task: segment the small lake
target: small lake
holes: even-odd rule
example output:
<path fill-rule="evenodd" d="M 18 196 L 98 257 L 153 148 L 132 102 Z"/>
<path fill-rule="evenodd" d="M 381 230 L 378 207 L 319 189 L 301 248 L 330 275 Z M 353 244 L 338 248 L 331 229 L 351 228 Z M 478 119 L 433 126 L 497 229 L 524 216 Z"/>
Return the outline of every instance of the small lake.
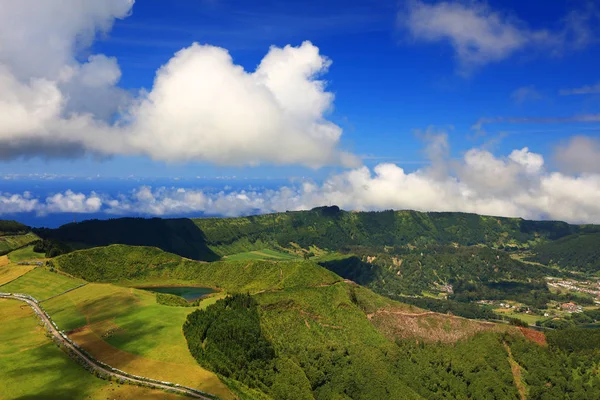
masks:
<path fill-rule="evenodd" d="M 139 289 L 141 289 L 160 293 L 164 293 L 176 295 L 182 297 L 188 301 L 193 301 L 208 294 L 216 292 L 212 288 L 198 287 L 174 286 L 166 286 L 164 287 L 143 287 Z"/>

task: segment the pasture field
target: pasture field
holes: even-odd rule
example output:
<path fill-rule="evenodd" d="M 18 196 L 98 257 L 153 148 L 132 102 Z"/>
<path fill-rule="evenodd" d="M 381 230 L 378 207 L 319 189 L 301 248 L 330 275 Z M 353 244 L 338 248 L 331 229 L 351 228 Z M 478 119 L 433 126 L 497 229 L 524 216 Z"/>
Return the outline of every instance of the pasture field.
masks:
<path fill-rule="evenodd" d="M 43 327 L 29 306 L 17 301 L 0 299 L 0 371 L 2 371 L 2 383 L 0 387 L 0 399 L 35 399 L 39 398 L 50 399 L 126 399 L 130 398 L 159 399 L 183 399 L 180 396 L 130 385 L 123 385 L 98 379 L 72 360 L 47 337 Z"/>
<path fill-rule="evenodd" d="M 36 267 L 33 266 L 24 266 L 12 264 L 2 264 L 2 258 L 0 258 L 0 285 L 4 285 L 14 280 L 30 271 Z M 5 291 L 3 286 L 0 291 Z"/>
<path fill-rule="evenodd" d="M 216 375 L 200 367 L 189 352 L 182 328 L 185 318 L 196 308 L 190 307 L 173 307 L 157 304 L 155 293 L 137 289 L 104 284 L 91 283 L 85 286 L 49 300 L 42 305 L 52 317 L 60 328 L 68 331 L 71 338 L 94 356 L 112 366 L 134 374 L 177 383 L 197 388 L 225 399 L 233 398 L 232 394 Z"/>
<path fill-rule="evenodd" d="M 298 257 L 291 254 L 269 249 L 264 249 L 252 251 L 239 253 L 226 256 L 224 258 L 228 260 L 291 260 L 298 259 Z"/>
<path fill-rule="evenodd" d="M 28 233 L 23 235 L 12 235 L 0 236 L 0 254 L 8 253 L 12 250 L 17 249 L 28 244 L 33 242 L 39 239 L 39 237 L 32 233 Z"/>
<path fill-rule="evenodd" d="M 5 292 L 16 293 L 21 293 L 28 294 L 40 301 L 64 292 L 65 291 L 85 283 L 85 281 L 50 271 L 42 267 L 37 267 L 5 285 L 1 286 L 1 290 Z"/>
<path fill-rule="evenodd" d="M 27 260 L 41 259 L 45 258 L 45 253 L 38 253 L 33 251 L 33 245 L 25 247 L 15 250 L 8 254 L 8 258 L 9 258 L 11 262 L 15 263 Z"/>

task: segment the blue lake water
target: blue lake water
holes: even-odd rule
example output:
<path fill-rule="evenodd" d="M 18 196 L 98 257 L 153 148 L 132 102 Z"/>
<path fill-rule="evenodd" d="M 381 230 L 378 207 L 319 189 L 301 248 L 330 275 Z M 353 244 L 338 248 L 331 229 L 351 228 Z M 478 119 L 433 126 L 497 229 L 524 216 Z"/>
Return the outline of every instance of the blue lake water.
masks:
<path fill-rule="evenodd" d="M 212 288 L 196 287 L 174 286 L 168 286 L 166 287 L 149 287 L 139 288 L 141 289 L 160 293 L 164 293 L 176 295 L 182 297 L 188 301 L 193 301 L 208 294 L 216 292 Z"/>

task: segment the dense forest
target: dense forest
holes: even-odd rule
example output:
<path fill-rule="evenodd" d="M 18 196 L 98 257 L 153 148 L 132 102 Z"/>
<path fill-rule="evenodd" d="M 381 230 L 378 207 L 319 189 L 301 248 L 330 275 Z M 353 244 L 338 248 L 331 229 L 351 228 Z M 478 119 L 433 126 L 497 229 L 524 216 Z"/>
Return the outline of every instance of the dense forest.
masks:
<path fill-rule="evenodd" d="M 600 273 L 600 233 L 583 233 L 564 237 L 551 243 L 542 244 L 534 248 L 535 255 L 530 259 L 545 264 L 552 264 L 564 268 L 589 273 Z"/>
<path fill-rule="evenodd" d="M 32 230 L 27 226 L 23 224 L 16 221 L 10 220 L 0 220 L 0 236 L 9 235 L 13 235 L 24 234 Z"/>
<path fill-rule="evenodd" d="M 244 294 L 234 295 L 189 315 L 183 329 L 192 354 L 202 365 L 218 372 L 226 378 L 235 379 L 252 389 L 278 399 L 320 399 L 341 398 L 364 399 L 408 399 L 413 398 L 438 399 L 456 398 L 473 399 L 518 399 L 520 389 L 531 399 L 596 399 L 600 394 L 600 376 L 596 373 L 600 363 L 598 330 L 557 331 L 548 334 L 548 347 L 528 340 L 516 331 L 478 333 L 468 339 L 449 344 L 411 339 L 386 340 L 370 326 L 365 316 L 375 300 L 366 292 L 338 286 L 328 288 L 281 292 L 251 296 Z"/>
<path fill-rule="evenodd" d="M 386 246 L 420 246 L 430 244 L 456 244 L 466 246 L 482 244 L 500 248 L 526 248 L 546 240 L 553 240 L 581 231 L 584 227 L 551 221 L 529 221 L 517 218 L 493 217 L 462 213 L 428 213 L 411 211 L 348 212 L 334 206 L 317 208 L 309 211 L 290 212 L 237 218 L 210 218 L 193 220 L 206 236 L 208 244 L 220 254 L 224 255 L 253 249 L 256 244 L 264 248 L 266 243 L 273 243 L 283 247 L 289 247 L 290 243 L 295 243 L 304 248 L 315 246 L 332 251 L 339 251 L 351 246 L 364 246 L 382 248 Z M 592 230 L 597 228 L 588 226 L 586 230 Z"/>

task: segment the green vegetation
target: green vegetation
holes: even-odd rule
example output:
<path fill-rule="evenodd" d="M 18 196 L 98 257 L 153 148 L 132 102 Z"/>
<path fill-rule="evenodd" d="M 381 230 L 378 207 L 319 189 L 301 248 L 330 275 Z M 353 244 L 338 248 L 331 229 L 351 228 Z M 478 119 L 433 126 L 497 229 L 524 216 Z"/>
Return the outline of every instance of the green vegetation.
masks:
<path fill-rule="evenodd" d="M 14 250 L 19 249 L 29 244 L 34 242 L 39 239 L 35 234 L 29 232 L 29 233 L 14 235 L 8 235 L 4 236 L 0 235 L 0 256 L 7 254 Z"/>
<path fill-rule="evenodd" d="M 35 242 L 33 249 L 34 252 L 43 253 L 46 257 L 50 258 L 73 251 L 73 249 L 67 244 L 63 242 L 56 240 L 43 239 Z"/>
<path fill-rule="evenodd" d="M 294 255 L 287 253 L 282 252 L 269 249 L 262 249 L 253 251 L 240 253 L 229 255 L 225 258 L 228 260 L 247 260 L 251 259 L 266 260 L 291 260 L 299 258 Z"/>
<path fill-rule="evenodd" d="M 180 283 L 196 284 L 208 287 L 218 287 L 230 291 L 249 291 L 254 292 L 268 289 L 325 284 L 341 280 L 341 278 L 309 261 L 287 261 L 277 262 L 258 260 L 232 261 L 224 261 L 205 263 L 187 260 L 173 254 L 166 253 L 157 248 L 119 245 L 110 246 L 78 251 L 57 257 L 53 262 L 56 267 L 63 271 L 91 282 L 112 282 L 130 285 L 140 285 L 144 283 L 159 283 L 163 284 Z"/>
<path fill-rule="evenodd" d="M 30 295 L 40 301 L 57 295 L 81 285 L 85 283 L 84 281 L 55 272 L 51 272 L 47 269 L 42 267 L 37 267 L 7 284 L 0 286 L 0 291 L 11 293 L 22 293 Z"/>
<path fill-rule="evenodd" d="M 187 316 L 193 309 L 185 307 L 168 307 L 156 303 L 156 294 L 148 291 L 105 284 L 90 283 L 85 286 L 69 292 L 44 302 L 43 307 L 56 322 L 59 328 L 69 332 L 69 337 L 101 361 L 130 373 L 194 387 L 217 395 L 224 400 L 233 398 L 230 391 L 220 382 L 216 375 L 200 367 L 190 354 L 181 328 Z"/>
<path fill-rule="evenodd" d="M 219 258 L 206 245 L 204 235 L 190 219 L 166 219 L 154 218 L 150 219 L 136 218 L 121 218 L 108 220 L 91 220 L 64 225 L 56 229 L 37 229 L 33 230 L 43 239 L 51 239 L 72 244 L 74 248 L 102 246 L 113 244 L 122 244 L 140 246 L 152 246 L 191 259 L 209 261 L 213 261 Z"/>
<path fill-rule="evenodd" d="M 176 399 L 181 397 L 130 385 L 123 385 L 98 379 L 72 360 L 48 338 L 44 335 L 44 331 L 37 317 L 29 307 L 22 307 L 23 303 L 17 301 L 0 299 L 0 371 L 2 371 L 2 383 L 0 387 L 0 399 L 105 399 L 109 396 L 116 399 L 134 398 L 159 399 Z"/>
<path fill-rule="evenodd" d="M 331 251 L 336 251 L 355 246 L 365 246 L 375 248 L 386 246 L 396 246 L 438 244 L 457 244 L 465 246 L 484 244 L 501 248 L 528 248 L 532 245 L 547 240 L 552 240 L 581 231 L 584 227 L 549 221 L 540 222 L 511 218 L 491 217 L 460 213 L 424 213 L 411 211 L 355 212 L 345 212 L 334 206 L 304 211 L 225 219 L 221 218 L 193 219 L 194 223 L 200 228 L 206 237 L 207 244 L 220 255 L 226 255 L 276 246 L 287 248 L 293 242 L 305 249 L 314 246 Z M 588 232 L 597 227 L 585 227 Z"/>
<path fill-rule="evenodd" d="M 395 374 L 389 353 L 396 347 L 381 335 L 369 322 L 364 313 L 351 300 L 350 289 L 344 282 L 333 285 L 315 288 L 296 288 L 273 292 L 264 292 L 252 298 L 247 295 L 237 295 L 219 301 L 204 311 L 197 311 L 189 316 L 184 329 L 191 351 L 202 365 L 210 366 L 231 379 L 236 377 L 246 385 L 277 399 L 339 398 L 345 396 L 352 398 L 419 398 Z M 373 300 L 371 295 L 365 295 L 364 303 L 373 306 L 383 299 Z M 354 295 L 355 299 L 362 297 L 363 292 L 360 288 Z"/>
<path fill-rule="evenodd" d="M 156 303 L 169 306 L 186 307 L 193 306 L 188 301 L 181 297 L 176 295 L 165 293 L 156 293 Z"/>
<path fill-rule="evenodd" d="M 544 264 L 553 264 L 565 269 L 590 273 L 600 273 L 600 233 L 592 233 L 586 234 L 582 233 L 568 236 L 547 244 L 542 244 L 534 248 L 536 255 L 529 259 L 540 262 Z"/>
<path fill-rule="evenodd" d="M 271 363 L 275 357 L 275 353 L 271 345 L 262 334 L 256 301 L 249 295 L 234 295 L 218 301 L 204 310 L 197 310 L 188 316 L 183 328 L 191 354 L 203 365 L 224 376 L 238 380 L 249 386 L 257 387 L 263 390 L 272 385 L 273 377 L 264 372 L 272 369 Z"/>
<path fill-rule="evenodd" d="M 11 262 L 15 263 L 27 260 L 37 259 L 44 258 L 44 254 L 35 251 L 33 245 L 25 247 L 15 250 L 8 254 L 8 256 Z"/>
<path fill-rule="evenodd" d="M 600 377 L 598 373 L 600 354 L 597 348 L 590 350 L 568 352 L 561 349 L 563 343 L 569 346 L 570 339 L 567 332 L 547 332 L 549 347 L 533 346 L 525 341 L 510 337 L 505 337 L 506 342 L 510 345 L 514 358 L 524 372 L 523 377 L 524 383 L 528 389 L 528 399 L 595 399 L 600 398 Z M 578 342 L 579 338 L 573 337 L 574 341 Z"/>
<path fill-rule="evenodd" d="M 13 220 L 0 220 L 0 236 L 9 235 L 21 235 L 30 232 L 31 228 L 23 224 Z"/>

